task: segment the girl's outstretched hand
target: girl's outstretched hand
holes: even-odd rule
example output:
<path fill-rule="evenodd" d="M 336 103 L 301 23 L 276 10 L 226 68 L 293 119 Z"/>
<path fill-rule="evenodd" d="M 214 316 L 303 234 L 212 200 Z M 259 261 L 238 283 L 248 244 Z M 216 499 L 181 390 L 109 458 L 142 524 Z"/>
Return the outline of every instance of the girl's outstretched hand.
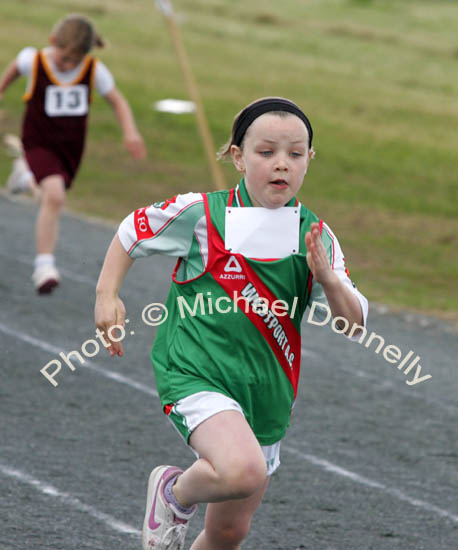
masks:
<path fill-rule="evenodd" d="M 116 325 L 125 327 L 125 316 L 126 312 L 125 307 L 121 299 L 117 296 L 109 296 L 102 294 L 97 294 L 95 309 L 95 321 L 97 328 L 97 334 L 100 338 L 103 344 L 108 350 L 111 357 L 116 356 L 123 356 L 123 347 L 121 341 L 113 341 L 119 339 L 122 333 L 119 329 L 114 328 Z"/>
<path fill-rule="evenodd" d="M 146 148 L 142 136 L 138 133 L 131 133 L 133 134 L 126 135 L 124 139 L 124 144 L 126 148 L 129 152 L 133 158 L 138 160 L 146 158 Z"/>
<path fill-rule="evenodd" d="M 307 249 L 307 262 L 316 281 L 323 285 L 325 285 L 332 281 L 334 274 L 329 262 L 329 259 L 320 234 L 319 224 L 315 222 L 311 224 L 310 231 L 305 234 L 305 241 Z"/>

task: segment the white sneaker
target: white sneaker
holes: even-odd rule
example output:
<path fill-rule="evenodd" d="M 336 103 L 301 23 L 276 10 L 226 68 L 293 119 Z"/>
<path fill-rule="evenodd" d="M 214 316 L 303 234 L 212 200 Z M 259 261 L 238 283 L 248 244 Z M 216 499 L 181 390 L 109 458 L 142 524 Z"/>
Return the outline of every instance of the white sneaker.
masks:
<path fill-rule="evenodd" d="M 32 277 L 33 282 L 35 286 L 36 291 L 40 294 L 48 294 L 52 292 L 55 287 L 59 285 L 60 281 L 60 277 L 59 273 L 56 268 L 52 265 L 45 265 L 35 268 Z"/>
<path fill-rule="evenodd" d="M 197 507 L 193 506 L 192 511 L 186 514 L 177 510 L 174 506 L 167 502 L 164 493 L 164 487 L 167 482 L 178 473 L 183 472 L 179 468 L 168 466 L 159 466 L 152 471 L 149 478 L 146 509 L 142 534 L 142 550 L 184 550 L 184 543 L 189 521 L 195 513 Z"/>
<path fill-rule="evenodd" d="M 7 180 L 6 185 L 9 192 L 13 194 L 22 193 L 27 192 L 32 190 L 31 174 L 26 163 L 23 158 L 18 158 L 13 161 L 13 169 L 10 175 Z"/>

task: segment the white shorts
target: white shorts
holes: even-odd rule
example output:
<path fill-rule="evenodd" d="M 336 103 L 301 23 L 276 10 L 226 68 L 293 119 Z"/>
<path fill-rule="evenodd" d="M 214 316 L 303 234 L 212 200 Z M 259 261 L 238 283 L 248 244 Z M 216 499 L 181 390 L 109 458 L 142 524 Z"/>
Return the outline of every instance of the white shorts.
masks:
<path fill-rule="evenodd" d="M 197 426 L 210 417 L 220 412 L 228 410 L 234 410 L 244 414 L 240 405 L 234 400 L 220 393 L 207 391 L 202 391 L 184 398 L 176 402 L 168 411 L 167 416 L 183 438 L 188 443 L 191 434 Z M 271 445 L 261 446 L 262 451 L 266 460 L 267 470 L 267 475 L 273 474 L 280 465 L 280 449 L 281 441 L 278 441 Z M 189 445 L 198 459 L 199 457 L 198 453 Z"/>

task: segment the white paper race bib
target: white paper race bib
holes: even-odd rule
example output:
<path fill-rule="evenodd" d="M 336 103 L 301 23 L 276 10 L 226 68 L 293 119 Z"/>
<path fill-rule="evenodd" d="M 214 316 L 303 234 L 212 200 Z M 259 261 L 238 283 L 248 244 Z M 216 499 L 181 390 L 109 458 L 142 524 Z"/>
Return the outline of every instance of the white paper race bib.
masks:
<path fill-rule="evenodd" d="M 51 117 L 68 116 L 79 116 L 86 115 L 88 111 L 88 86 L 84 84 L 69 86 L 62 86 L 50 85 L 46 87 L 45 98 L 45 111 L 47 115 Z"/>
<path fill-rule="evenodd" d="M 300 206 L 297 207 L 283 207 L 275 209 L 270 209 L 258 207 L 252 207 L 240 208 L 226 207 L 225 226 L 225 248 L 233 252 L 242 254 L 247 257 L 260 259 L 275 258 L 282 258 L 299 252 Z"/>

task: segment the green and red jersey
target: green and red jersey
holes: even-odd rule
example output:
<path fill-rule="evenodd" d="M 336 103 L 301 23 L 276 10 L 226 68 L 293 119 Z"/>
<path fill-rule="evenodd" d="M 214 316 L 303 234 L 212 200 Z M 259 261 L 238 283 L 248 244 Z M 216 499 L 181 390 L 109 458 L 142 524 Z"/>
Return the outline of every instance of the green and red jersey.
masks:
<path fill-rule="evenodd" d="M 225 223 L 226 207 L 248 208 L 252 206 L 243 181 L 234 189 L 202 194 L 189 193 L 132 213 L 121 225 L 118 233 L 123 246 L 133 258 L 159 253 L 179 256 L 166 305 L 168 312 L 167 322 L 159 326 L 152 352 L 152 359 L 161 403 L 165 407 L 185 397 L 201 391 L 216 391 L 235 399 L 241 406 L 248 421 L 261 445 L 270 445 L 282 439 L 289 424 L 291 408 L 296 398 L 301 362 L 301 318 L 312 300 L 324 301 L 321 286 L 314 281 L 306 260 L 305 234 L 313 222 L 319 222 L 323 229 L 322 236 L 333 269 L 358 296 L 364 312 L 368 302 L 354 288 L 345 271 L 343 255 L 333 234 L 314 214 L 294 198 L 286 205 L 300 210 L 299 252 L 282 258 L 262 260 L 249 258 L 225 249 Z M 287 305 L 286 312 L 274 307 L 279 299 Z"/>

